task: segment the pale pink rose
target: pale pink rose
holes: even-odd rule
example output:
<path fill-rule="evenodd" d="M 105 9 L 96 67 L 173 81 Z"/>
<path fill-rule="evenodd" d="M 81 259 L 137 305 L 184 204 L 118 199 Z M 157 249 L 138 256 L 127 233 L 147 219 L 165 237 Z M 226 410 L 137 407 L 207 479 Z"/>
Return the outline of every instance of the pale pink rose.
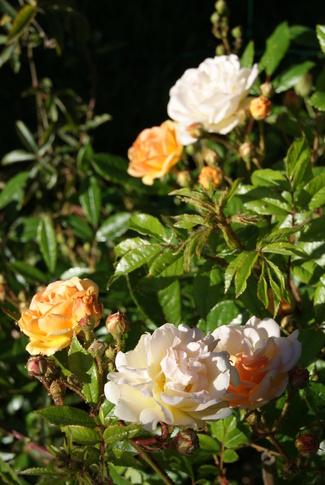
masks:
<path fill-rule="evenodd" d="M 297 330 L 287 337 L 280 337 L 280 326 L 269 317 L 263 320 L 253 317 L 243 326 L 232 324 L 219 327 L 213 332 L 213 336 L 219 340 L 218 348 L 225 350 L 229 353 L 231 361 L 239 373 L 240 382 L 236 389 L 230 384 L 226 398 L 231 406 L 252 409 L 263 406 L 272 399 L 281 395 L 284 391 L 288 382 L 288 373 L 295 365 L 301 356 L 301 343 L 297 340 L 299 332 Z"/>

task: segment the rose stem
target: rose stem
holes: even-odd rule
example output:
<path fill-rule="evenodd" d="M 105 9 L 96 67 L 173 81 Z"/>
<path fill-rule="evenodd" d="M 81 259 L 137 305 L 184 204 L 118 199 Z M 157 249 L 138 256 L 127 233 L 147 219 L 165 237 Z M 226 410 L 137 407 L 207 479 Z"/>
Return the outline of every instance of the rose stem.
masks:
<path fill-rule="evenodd" d="M 29 439 L 17 431 L 13 429 L 8 427 L 5 423 L 1 422 L 0 423 L 0 427 L 5 430 L 8 434 L 12 435 L 15 439 L 22 440 Z M 32 449 L 36 450 L 52 459 L 54 459 L 52 455 L 49 451 L 33 442 L 30 441 L 26 446 L 26 448 Z"/>
<path fill-rule="evenodd" d="M 167 485 L 175 485 L 175 484 L 169 477 L 156 461 L 150 454 L 146 452 L 133 440 L 129 440 L 129 443 L 138 451 L 140 458 L 147 462 L 150 467 L 159 475 L 163 482 Z"/>

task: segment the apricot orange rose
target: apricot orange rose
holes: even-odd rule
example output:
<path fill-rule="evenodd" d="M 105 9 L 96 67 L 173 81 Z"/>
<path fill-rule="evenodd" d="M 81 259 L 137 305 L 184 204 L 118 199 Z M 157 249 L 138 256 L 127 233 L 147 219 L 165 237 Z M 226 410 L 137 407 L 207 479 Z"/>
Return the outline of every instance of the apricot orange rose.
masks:
<path fill-rule="evenodd" d="M 280 337 L 280 326 L 270 318 L 260 319 L 253 317 L 243 326 L 232 324 L 219 327 L 212 334 L 215 339 L 220 339 L 218 343 L 218 349 L 228 351 L 230 360 L 238 372 L 240 380 L 238 387 L 230 385 L 225 396 L 231 407 L 239 407 L 247 409 L 254 409 L 262 406 L 272 399 L 281 395 L 284 391 L 288 382 L 288 372 L 294 367 L 301 355 L 301 344 L 297 339 L 299 331 L 297 330 L 287 337 Z"/>
<path fill-rule="evenodd" d="M 59 280 L 50 284 L 34 296 L 28 309 L 23 311 L 18 324 L 22 332 L 30 338 L 30 342 L 25 349 L 32 355 L 43 354 L 48 356 L 68 346 L 71 342 L 74 333 L 84 329 L 85 325 L 91 323 L 93 327 L 97 326 L 101 317 L 101 308 L 97 302 L 98 294 L 98 288 L 95 282 L 88 279 L 81 279 L 74 277 L 69 280 L 63 281 Z"/>
<path fill-rule="evenodd" d="M 158 126 L 143 130 L 139 135 L 128 152 L 129 163 L 128 172 L 132 177 L 142 177 L 142 182 L 147 185 L 152 185 L 154 180 L 162 177 L 170 171 L 173 166 L 177 164 L 181 157 L 183 148 L 182 144 L 179 141 L 176 132 L 176 124 L 168 120 Z"/>

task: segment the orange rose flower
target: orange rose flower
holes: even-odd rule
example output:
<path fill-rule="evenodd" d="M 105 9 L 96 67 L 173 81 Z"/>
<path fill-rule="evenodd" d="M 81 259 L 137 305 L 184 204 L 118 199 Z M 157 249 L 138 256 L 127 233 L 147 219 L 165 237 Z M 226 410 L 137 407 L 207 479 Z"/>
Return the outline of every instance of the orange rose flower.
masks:
<path fill-rule="evenodd" d="M 143 130 L 138 136 L 132 146 L 128 151 L 128 157 L 130 161 L 128 172 L 132 177 L 142 177 L 142 182 L 147 185 L 152 185 L 154 179 L 163 177 L 181 158 L 183 147 L 179 141 L 176 132 L 176 125 L 174 122 L 167 120 L 161 126 Z"/>
<path fill-rule="evenodd" d="M 281 395 L 284 391 L 288 382 L 288 373 L 295 366 L 301 355 L 301 343 L 297 340 L 298 334 L 297 330 L 287 337 L 280 337 L 280 326 L 273 320 L 269 318 L 263 320 L 253 317 L 243 326 L 232 324 L 219 327 L 212 333 L 215 339 L 219 339 L 218 350 L 226 350 L 229 354 L 229 358 L 238 372 L 240 381 L 237 387 L 230 385 L 225 396 L 231 407 L 238 407 L 248 409 L 253 409 L 263 406 L 272 399 Z"/>
<path fill-rule="evenodd" d="M 205 166 L 200 173 L 199 178 L 198 177 L 199 182 L 205 189 L 209 189 L 209 184 L 211 179 L 212 186 L 214 189 L 221 184 L 221 183 L 223 179 L 223 175 L 221 169 L 216 167 Z"/>
<path fill-rule="evenodd" d="M 91 318 L 93 323 L 93 327 L 98 325 L 101 315 L 101 309 L 97 302 L 98 290 L 97 284 L 88 279 L 81 280 L 77 277 L 74 277 L 69 280 L 63 281 L 59 280 L 50 284 L 34 296 L 31 302 L 29 309 L 23 311 L 18 324 L 22 332 L 30 338 L 30 342 L 25 349 L 32 355 L 43 354 L 48 356 L 68 346 L 71 342 L 74 332 L 78 333 L 83 327 L 77 324 L 85 318 Z M 88 306 L 84 308 L 84 315 L 82 312 L 79 303 L 84 301 L 85 297 L 93 302 L 92 308 Z"/>

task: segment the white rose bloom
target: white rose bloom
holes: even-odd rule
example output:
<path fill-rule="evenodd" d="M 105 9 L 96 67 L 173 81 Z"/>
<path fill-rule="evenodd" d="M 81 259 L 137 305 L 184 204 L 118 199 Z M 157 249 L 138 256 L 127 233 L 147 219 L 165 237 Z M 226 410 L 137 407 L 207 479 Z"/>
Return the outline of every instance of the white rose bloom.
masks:
<path fill-rule="evenodd" d="M 237 125 L 239 121 L 236 115 L 240 109 L 247 108 L 251 99 L 247 97 L 250 89 L 258 76 L 258 68 L 256 64 L 250 69 L 242 67 L 236 54 L 227 56 L 219 56 L 207 59 L 200 64 L 198 68 L 192 68 L 185 71 L 183 75 L 170 90 L 170 98 L 167 109 L 169 117 L 179 123 L 177 128 L 179 139 L 184 146 L 193 143 L 198 139 L 189 134 L 187 127 L 194 123 L 201 123 L 206 131 L 214 133 L 227 134 Z"/>
<path fill-rule="evenodd" d="M 297 339 L 299 334 L 298 329 L 287 337 L 280 337 L 280 326 L 271 318 L 260 319 L 253 317 L 243 326 L 233 324 L 222 326 L 216 329 L 212 334 L 216 339 L 220 339 L 218 343 L 218 348 L 225 350 L 230 354 L 230 358 L 239 373 L 240 382 L 236 389 L 231 385 L 226 396 L 231 406 L 252 409 L 260 407 L 284 392 L 288 382 L 288 372 L 295 366 L 301 355 L 301 344 Z"/>
<path fill-rule="evenodd" d="M 116 367 L 119 372 L 113 372 L 108 375 L 109 382 L 105 386 L 105 395 L 108 400 L 116 405 L 114 412 L 118 418 L 130 422 L 142 424 L 145 429 L 152 431 L 156 429 L 158 422 L 185 427 L 193 427 L 202 426 L 205 420 L 216 420 L 229 416 L 231 412 L 226 401 L 221 401 L 231 381 L 235 386 L 238 382 L 238 376 L 236 371 L 229 361 L 227 352 L 215 352 L 217 342 L 210 334 L 206 336 L 199 330 L 181 324 L 178 328 L 171 324 L 166 324 L 149 334 L 142 335 L 135 349 L 126 353 L 118 352 L 116 359 Z"/>

